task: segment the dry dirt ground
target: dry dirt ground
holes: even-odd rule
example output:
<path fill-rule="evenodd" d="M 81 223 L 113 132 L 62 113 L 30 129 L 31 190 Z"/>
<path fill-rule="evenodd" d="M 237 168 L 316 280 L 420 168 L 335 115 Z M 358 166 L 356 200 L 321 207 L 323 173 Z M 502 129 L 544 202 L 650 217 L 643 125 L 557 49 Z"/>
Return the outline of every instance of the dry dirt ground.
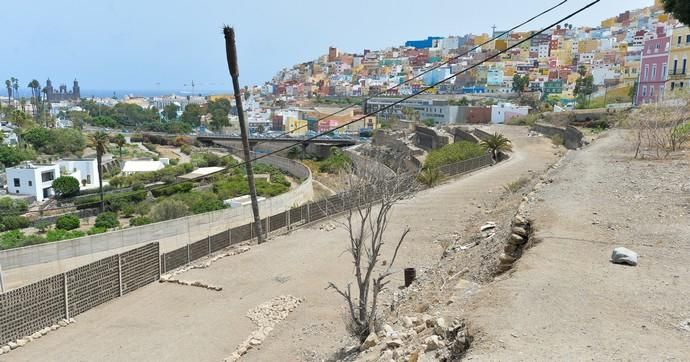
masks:
<path fill-rule="evenodd" d="M 343 229 L 323 230 L 320 226 L 331 223 L 326 221 L 274 239 L 245 253 L 220 260 L 207 269 L 192 270 L 177 277 L 189 280 L 197 280 L 224 287 L 220 292 L 200 288 L 167 283 L 150 285 L 76 317 L 78 322 L 8 354 L 0 356 L 0 360 L 25 361 L 45 360 L 104 361 L 136 360 L 141 361 L 179 360 L 184 361 L 218 361 L 228 356 L 257 327 L 245 316 L 248 310 L 279 295 L 291 295 L 304 299 L 303 303 L 278 325 L 258 349 L 250 351 L 245 358 L 252 361 L 318 360 L 331 357 L 338 348 L 348 344 L 342 316 L 343 301 L 334 291 L 324 289 L 330 281 L 342 286 L 351 279 L 351 262 L 343 252 L 347 241 Z M 401 250 L 391 286 L 403 285 L 402 267 L 416 267 L 421 278 L 436 267 L 449 238 L 468 240 L 471 235 L 464 232 L 469 226 L 486 221 L 488 209 L 501 204 L 504 197 L 503 185 L 519 178 L 540 173 L 559 158 L 549 139 L 541 137 L 528 137 L 526 127 L 503 127 L 499 130 L 514 141 L 515 151 L 510 160 L 422 192 L 394 208 L 394 220 L 388 228 L 390 240 L 397 238 L 407 224 L 413 228 Z M 477 260 L 477 265 L 492 266 L 495 260 Z"/>
<path fill-rule="evenodd" d="M 665 360 L 690 361 L 690 266 L 690 153 L 678 153 L 673 161 L 631 160 L 632 153 L 623 130 L 613 130 L 582 151 L 568 153 L 561 166 L 548 175 L 554 182 L 546 185 L 531 198 L 528 209 L 541 242 L 526 252 L 509 274 L 483 289 L 471 303 L 466 315 L 476 331 L 475 342 L 465 359 L 472 360 Z M 612 264 L 609 260 L 613 247 L 624 246 L 640 254 L 639 265 L 635 267 Z"/>

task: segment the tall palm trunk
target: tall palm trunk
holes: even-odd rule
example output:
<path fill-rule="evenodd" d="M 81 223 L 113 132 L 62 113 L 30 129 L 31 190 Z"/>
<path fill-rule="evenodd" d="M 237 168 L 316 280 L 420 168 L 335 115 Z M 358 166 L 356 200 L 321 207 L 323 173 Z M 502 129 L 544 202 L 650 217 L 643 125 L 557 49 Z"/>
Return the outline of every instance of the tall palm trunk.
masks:
<path fill-rule="evenodd" d="M 99 184 L 100 206 L 100 211 L 104 213 L 104 196 L 103 192 L 102 175 L 102 164 L 101 166 L 102 158 L 102 154 L 99 153 L 101 152 L 97 152 L 97 164 L 98 174 Z"/>

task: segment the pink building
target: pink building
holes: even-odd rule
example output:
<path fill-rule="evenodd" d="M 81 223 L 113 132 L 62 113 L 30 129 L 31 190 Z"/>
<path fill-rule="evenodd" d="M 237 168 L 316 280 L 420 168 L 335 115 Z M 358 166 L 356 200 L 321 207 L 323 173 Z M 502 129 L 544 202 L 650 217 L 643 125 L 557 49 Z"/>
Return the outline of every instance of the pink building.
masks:
<path fill-rule="evenodd" d="M 318 122 L 318 132 L 321 133 L 326 132 L 335 128 L 339 126 L 339 124 L 337 120 L 330 119 L 332 120 L 323 120 Z"/>
<path fill-rule="evenodd" d="M 668 72 L 668 58 L 670 47 L 670 38 L 664 35 L 656 38 L 645 41 L 641 59 L 637 94 L 635 104 L 638 105 L 645 103 L 653 103 L 662 99 Z"/>

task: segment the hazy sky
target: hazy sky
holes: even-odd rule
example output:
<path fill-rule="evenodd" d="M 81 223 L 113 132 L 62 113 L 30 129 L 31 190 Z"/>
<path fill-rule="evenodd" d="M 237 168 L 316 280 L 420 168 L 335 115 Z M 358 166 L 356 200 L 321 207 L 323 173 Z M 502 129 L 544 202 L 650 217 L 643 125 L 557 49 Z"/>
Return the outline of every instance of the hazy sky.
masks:
<path fill-rule="evenodd" d="M 4 94 L 4 80 L 12 76 L 19 78 L 22 88 L 34 77 L 43 84 L 48 76 L 57 84 L 78 78 L 84 89 L 143 90 L 192 90 L 184 85 L 194 80 L 198 89 L 230 89 L 221 28 L 223 24 L 234 26 L 237 34 L 241 83 L 246 84 L 262 84 L 282 68 L 321 56 L 332 45 L 346 51 L 361 52 L 363 48 L 378 49 L 402 44 L 405 40 L 426 38 L 429 34 L 441 36 L 488 32 L 494 24 L 500 29 L 508 28 L 555 4 L 558 0 L 485 0 L 481 1 L 449 0 L 362 0 L 336 1 L 314 0 L 57 0 L 7 1 L 0 3 L 0 81 L 0 94 Z M 626 10 L 651 5 L 653 0 L 602 0 L 599 4 L 572 20 L 577 25 L 598 25 L 601 20 Z M 570 0 L 562 7 L 524 30 L 532 30 L 553 22 L 590 1 L 586 0 Z"/>

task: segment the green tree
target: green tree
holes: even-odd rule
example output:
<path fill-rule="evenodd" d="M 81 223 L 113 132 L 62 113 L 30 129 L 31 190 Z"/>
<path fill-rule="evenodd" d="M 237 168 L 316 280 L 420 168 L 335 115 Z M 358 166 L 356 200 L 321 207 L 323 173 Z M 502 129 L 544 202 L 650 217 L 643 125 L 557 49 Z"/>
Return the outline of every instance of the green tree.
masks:
<path fill-rule="evenodd" d="M 590 73 L 590 75 L 582 76 L 576 80 L 576 86 L 575 84 L 574 94 L 577 98 L 577 101 L 580 108 L 585 108 L 589 102 L 589 98 L 594 91 L 593 77 Z"/>
<path fill-rule="evenodd" d="M 108 147 L 110 142 L 108 134 L 99 130 L 98 132 L 89 135 L 90 146 L 96 150 L 96 154 L 97 162 L 99 183 L 100 205 L 101 212 L 105 211 L 104 210 L 104 198 L 102 180 L 103 173 L 102 170 L 102 158 L 104 154 L 108 152 Z"/>
<path fill-rule="evenodd" d="M 75 196 L 79 193 L 80 187 L 80 182 L 75 178 L 71 176 L 61 176 L 54 180 L 52 184 L 54 190 L 57 196 L 62 198 L 66 198 L 70 197 Z"/>
<path fill-rule="evenodd" d="M 513 78 L 513 82 L 512 91 L 517 93 L 521 95 L 529 84 L 529 78 L 527 75 L 521 76 L 519 74 L 515 74 Z"/>
<path fill-rule="evenodd" d="M 114 143 L 118 146 L 120 158 L 122 158 L 122 149 L 126 142 L 125 136 L 122 134 L 117 134 L 114 139 Z"/>
<path fill-rule="evenodd" d="M 493 160 L 498 160 L 499 152 L 505 152 L 512 151 L 512 146 L 511 141 L 501 134 L 495 132 L 494 134 L 481 141 L 480 145 L 491 152 Z"/>
<path fill-rule="evenodd" d="M 257 133 L 262 134 L 265 132 L 265 129 L 263 125 L 259 125 L 257 128 Z"/>
<path fill-rule="evenodd" d="M 33 149 L 20 146 L 16 147 L 5 145 L 0 145 L 0 163 L 6 167 L 10 167 L 15 166 L 24 161 L 32 160 L 36 158 L 36 154 Z"/>
<path fill-rule="evenodd" d="M 404 107 L 400 110 L 406 120 L 414 122 L 418 122 L 419 120 L 419 112 L 413 108 L 409 107 Z"/>
<path fill-rule="evenodd" d="M 191 104 L 191 103 L 186 106 L 184 111 L 180 118 L 182 122 L 186 123 L 193 127 L 198 127 L 200 124 L 200 120 L 203 112 L 201 107 L 197 104 Z"/>
<path fill-rule="evenodd" d="M 211 113 L 212 119 L 210 124 L 212 129 L 215 131 L 220 131 L 224 127 L 230 126 L 229 125 L 228 113 L 221 109 L 216 109 Z"/>
<path fill-rule="evenodd" d="M 431 118 L 427 118 L 422 121 L 423 124 L 428 127 L 432 127 L 435 126 L 435 121 L 432 119 Z"/>
<path fill-rule="evenodd" d="M 171 120 L 169 121 L 175 120 L 179 117 L 177 113 L 180 107 L 173 103 L 171 103 L 163 107 L 163 113 L 166 118 L 166 119 Z"/>
<path fill-rule="evenodd" d="M 690 2 L 686 0 L 663 0 L 664 9 L 665 11 L 673 14 L 673 16 L 686 25 L 690 25 Z"/>
<path fill-rule="evenodd" d="M 31 101 L 34 106 L 34 118 L 38 120 L 38 117 L 39 113 L 37 112 L 39 107 L 40 97 L 41 92 L 40 91 L 40 83 L 35 79 L 34 79 L 28 83 L 27 87 L 31 89 L 32 96 Z"/>

